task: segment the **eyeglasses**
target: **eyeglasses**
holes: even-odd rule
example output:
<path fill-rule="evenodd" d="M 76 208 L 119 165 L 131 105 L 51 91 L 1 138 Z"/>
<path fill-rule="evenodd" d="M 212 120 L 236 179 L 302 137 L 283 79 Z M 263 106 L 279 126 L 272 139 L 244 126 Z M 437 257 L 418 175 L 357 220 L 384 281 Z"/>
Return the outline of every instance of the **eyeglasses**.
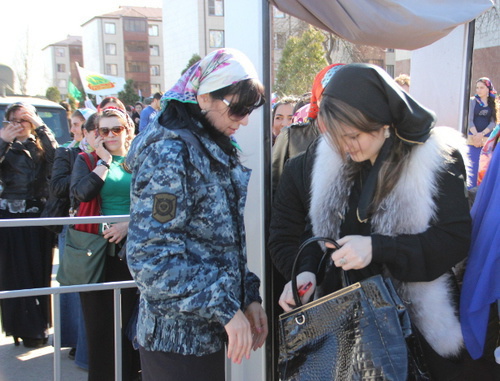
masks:
<path fill-rule="evenodd" d="M 233 104 L 226 99 L 224 98 L 223 97 L 222 102 L 228 107 L 229 111 L 229 115 L 234 119 L 239 120 L 243 119 L 248 115 L 261 104 L 252 106 L 246 106 L 235 104 Z"/>
<path fill-rule="evenodd" d="M 107 128 L 109 127 L 101 127 L 98 129 L 99 133 L 100 136 L 104 137 L 108 136 L 111 131 L 115 137 L 116 136 L 120 134 L 125 128 L 124 126 L 114 126 L 114 127 Z"/>

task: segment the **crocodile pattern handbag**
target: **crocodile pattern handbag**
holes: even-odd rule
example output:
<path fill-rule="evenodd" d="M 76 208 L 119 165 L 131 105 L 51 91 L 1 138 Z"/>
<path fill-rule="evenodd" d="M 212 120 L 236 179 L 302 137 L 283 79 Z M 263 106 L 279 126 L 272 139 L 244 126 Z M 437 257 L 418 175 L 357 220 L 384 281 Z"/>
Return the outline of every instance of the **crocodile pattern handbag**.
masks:
<path fill-rule="evenodd" d="M 408 350 L 405 338 L 411 335 L 411 323 L 405 307 L 395 291 L 391 281 L 378 275 L 347 286 L 337 291 L 302 306 L 297 292 L 296 272 L 298 259 L 304 247 L 310 243 L 318 241 L 331 242 L 339 248 L 335 241 L 327 238 L 313 237 L 302 244 L 294 263 L 292 274 L 292 288 L 297 308 L 279 316 L 279 337 L 280 341 L 279 370 L 281 380 L 334 380 L 338 381 L 363 380 L 391 380 L 406 381 L 408 376 Z M 345 272 L 341 271 L 346 279 Z"/>

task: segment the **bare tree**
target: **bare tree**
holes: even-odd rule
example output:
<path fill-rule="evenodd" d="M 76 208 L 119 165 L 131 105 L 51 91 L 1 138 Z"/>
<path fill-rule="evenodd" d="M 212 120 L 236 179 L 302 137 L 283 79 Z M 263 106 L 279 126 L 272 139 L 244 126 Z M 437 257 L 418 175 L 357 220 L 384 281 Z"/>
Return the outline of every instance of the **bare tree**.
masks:
<path fill-rule="evenodd" d="M 30 31 L 28 26 L 25 34 L 23 43 L 21 43 L 18 51 L 16 57 L 16 64 L 15 64 L 20 93 L 24 95 L 28 95 L 28 85 L 30 81 L 31 62 L 33 62 L 33 49 L 30 36 Z"/>
<path fill-rule="evenodd" d="M 476 19 L 475 28 L 476 26 L 476 33 L 488 33 L 492 31 L 498 32 L 500 25 L 500 0 L 495 0 L 493 5 L 488 11 L 484 13 Z"/>
<path fill-rule="evenodd" d="M 325 51 L 325 58 L 330 65 L 334 63 L 342 63 L 363 62 L 363 55 L 361 51 L 358 46 L 332 33 L 319 29 L 323 35 L 324 39 L 323 43 L 323 47 Z"/>

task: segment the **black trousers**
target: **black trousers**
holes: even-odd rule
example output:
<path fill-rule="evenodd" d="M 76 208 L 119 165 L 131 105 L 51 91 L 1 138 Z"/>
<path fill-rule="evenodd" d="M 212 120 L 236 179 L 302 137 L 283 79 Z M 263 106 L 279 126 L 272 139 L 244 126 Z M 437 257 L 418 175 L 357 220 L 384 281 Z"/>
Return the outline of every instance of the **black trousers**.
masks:
<path fill-rule="evenodd" d="M 88 381 L 115 381 L 114 366 L 114 336 L 113 323 L 114 319 L 113 304 L 113 291 L 86 292 L 80 293 L 82 308 L 87 335 L 89 367 Z M 123 381 L 132 381 L 138 379 L 138 373 L 140 369 L 140 360 L 139 351 L 134 349 L 125 332 L 129 321 L 131 317 L 138 299 L 138 292 L 136 288 L 122 290 L 121 294 L 122 308 L 122 363 Z M 126 263 L 116 256 L 106 258 L 105 281 L 123 281 L 132 279 Z"/>
<path fill-rule="evenodd" d="M 216 353 L 204 356 L 186 355 L 155 351 L 146 351 L 143 347 L 139 347 L 141 356 L 142 372 L 142 381 L 225 381 L 225 350 L 223 349 Z"/>
<path fill-rule="evenodd" d="M 52 253 L 56 235 L 43 227 L 26 227 L 8 227 L 0 228 L 0 291 L 50 287 L 52 267 Z M 50 296 L 41 296 L 6 299 L 0 300 L 2 326 L 7 335 L 40 339 L 47 337 L 47 330 L 51 325 L 51 305 Z M 37 218 L 40 214 L 28 213 L 10 213 L 4 210 L 0 210 L 0 219 L 21 218 Z"/>

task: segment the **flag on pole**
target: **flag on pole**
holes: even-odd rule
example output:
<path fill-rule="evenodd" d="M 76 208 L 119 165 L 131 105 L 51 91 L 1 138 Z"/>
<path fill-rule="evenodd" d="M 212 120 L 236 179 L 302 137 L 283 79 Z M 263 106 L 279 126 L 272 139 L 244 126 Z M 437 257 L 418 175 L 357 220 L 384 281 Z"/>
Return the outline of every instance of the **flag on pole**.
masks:
<path fill-rule="evenodd" d="M 68 83 L 68 94 L 76 100 L 80 100 L 82 98 L 82 94 L 79 90 L 73 83 L 74 82 L 70 81 Z"/>
<path fill-rule="evenodd" d="M 125 83 L 125 79 L 121 77 L 111 76 L 98 73 L 87 70 L 81 67 L 76 63 L 83 87 L 85 93 L 90 94 L 105 96 L 116 94 L 124 89 Z"/>

